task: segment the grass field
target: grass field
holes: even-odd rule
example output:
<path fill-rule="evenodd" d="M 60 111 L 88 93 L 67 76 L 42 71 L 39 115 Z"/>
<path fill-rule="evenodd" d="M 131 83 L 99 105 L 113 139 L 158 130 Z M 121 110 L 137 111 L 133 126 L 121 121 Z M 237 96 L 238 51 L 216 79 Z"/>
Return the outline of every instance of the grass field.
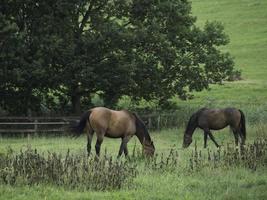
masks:
<path fill-rule="evenodd" d="M 267 194 L 266 190 L 267 184 L 266 156 L 265 159 L 265 166 L 258 167 L 256 171 L 240 166 L 236 166 L 229 168 L 220 167 L 214 168 L 207 166 L 199 170 L 190 172 L 187 170 L 189 161 L 189 157 L 194 148 L 193 144 L 187 149 L 181 149 L 182 143 L 182 129 L 172 129 L 150 133 L 156 146 L 156 153 L 160 155 L 162 154 L 167 155 L 172 148 L 178 151 L 178 166 L 173 171 L 145 169 L 143 160 L 138 160 L 138 173 L 131 188 L 123 188 L 119 190 L 109 191 L 83 191 L 76 189 L 71 190 L 49 184 L 43 185 L 26 186 L 20 185 L 14 186 L 1 184 L 0 191 L 0 199 L 100 199 L 267 199 Z M 55 152 L 65 154 L 69 148 L 72 153 L 79 155 L 86 151 L 86 136 L 76 139 L 65 137 L 35 138 L 2 138 L 0 141 L 0 153 L 6 153 L 10 147 L 16 152 L 24 150 L 28 147 L 37 148 L 39 152 Z M 248 143 L 252 143 L 255 139 L 266 138 L 266 125 L 248 126 Z M 116 157 L 121 140 L 117 140 L 105 138 L 101 151 L 103 155 L 105 148 L 109 155 Z M 216 140 L 225 148 L 227 144 L 233 145 L 234 141 L 233 135 L 226 129 L 215 134 Z M 198 129 L 192 140 L 196 141 L 198 147 L 203 153 L 207 152 L 203 149 L 203 135 Z M 134 137 L 129 144 L 129 151 L 132 152 L 134 146 L 140 147 L 138 140 Z M 209 139 L 208 144 L 208 148 L 212 150 L 216 150 L 215 146 Z"/>
<path fill-rule="evenodd" d="M 209 98 L 221 104 L 234 104 L 232 105 L 243 103 L 244 105 L 252 103 L 257 104 L 266 104 L 267 94 L 266 90 L 267 86 L 267 5 L 267 1 L 263 0 L 224 0 L 220 1 L 212 0 L 192 0 L 192 12 L 194 16 L 197 16 L 197 23 L 199 26 L 203 26 L 207 20 L 210 21 L 216 20 L 222 22 L 225 27 L 225 32 L 230 36 L 230 44 L 223 48 L 223 50 L 230 52 L 235 59 L 236 68 L 242 70 L 242 74 L 243 80 L 234 82 L 226 83 L 221 86 L 211 86 L 212 91 L 205 91 L 197 93 L 194 93 L 196 98 L 186 102 L 179 102 L 180 104 L 189 103 L 205 104 Z"/>

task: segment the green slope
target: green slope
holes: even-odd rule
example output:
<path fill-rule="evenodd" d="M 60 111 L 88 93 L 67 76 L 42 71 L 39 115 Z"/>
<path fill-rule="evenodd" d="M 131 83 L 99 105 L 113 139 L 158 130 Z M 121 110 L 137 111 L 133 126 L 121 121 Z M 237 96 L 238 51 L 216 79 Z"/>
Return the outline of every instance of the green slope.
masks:
<path fill-rule="evenodd" d="M 197 24 L 202 27 L 206 21 L 211 21 L 215 20 L 223 23 L 225 27 L 225 31 L 230 37 L 230 44 L 223 48 L 223 50 L 230 52 L 235 59 L 235 65 L 237 69 L 241 69 L 243 80 L 224 84 L 221 86 L 212 86 L 212 91 L 203 91 L 195 94 L 195 99 L 189 101 L 190 103 L 205 104 L 208 98 L 219 104 L 252 104 L 250 103 L 259 104 L 266 103 L 267 97 L 267 0 L 223 0 L 219 1 L 211 0 L 192 0 L 192 12 L 194 16 L 197 16 Z"/>

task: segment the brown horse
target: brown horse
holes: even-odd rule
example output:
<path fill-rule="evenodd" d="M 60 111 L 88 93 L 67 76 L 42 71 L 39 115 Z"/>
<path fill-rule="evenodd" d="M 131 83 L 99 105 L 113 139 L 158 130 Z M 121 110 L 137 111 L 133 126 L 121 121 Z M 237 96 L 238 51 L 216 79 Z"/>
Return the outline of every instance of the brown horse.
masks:
<path fill-rule="evenodd" d="M 242 145 L 245 144 L 246 136 L 246 131 L 245 118 L 244 113 L 240 110 L 233 108 L 218 109 L 214 109 L 202 108 L 192 115 L 189 120 L 184 136 L 183 147 L 185 148 L 189 146 L 192 142 L 192 136 L 196 128 L 201 128 L 204 132 L 204 149 L 207 145 L 207 137 L 209 136 L 211 140 L 215 143 L 216 147 L 220 147 L 219 146 L 215 139 L 210 130 L 217 130 L 222 129 L 229 125 L 234 135 L 235 139 L 235 144 L 238 145 L 238 140 L 240 135 Z"/>
<path fill-rule="evenodd" d="M 91 109 L 83 114 L 79 122 L 76 126 L 72 127 L 73 132 L 78 136 L 80 136 L 85 128 L 87 131 L 87 140 L 88 138 L 87 149 L 88 155 L 90 155 L 92 138 L 95 131 L 96 133 L 97 139 L 95 147 L 96 153 L 99 157 L 100 152 L 100 148 L 104 138 L 104 136 L 112 138 L 121 138 L 122 140 L 119 151 L 118 156 L 119 158 L 124 150 L 125 157 L 128 155 L 127 143 L 131 138 L 132 136 L 136 135 L 140 142 L 143 146 L 144 153 L 147 155 L 153 155 L 155 150 L 154 145 L 146 128 L 142 121 L 137 115 L 126 110 L 117 111 L 113 110 L 103 107 L 98 107 Z"/>

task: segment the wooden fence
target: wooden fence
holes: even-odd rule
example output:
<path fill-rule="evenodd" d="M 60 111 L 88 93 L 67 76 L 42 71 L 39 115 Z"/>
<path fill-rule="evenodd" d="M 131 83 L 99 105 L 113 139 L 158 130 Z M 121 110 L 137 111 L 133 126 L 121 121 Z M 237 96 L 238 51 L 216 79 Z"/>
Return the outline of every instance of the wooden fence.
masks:
<path fill-rule="evenodd" d="M 0 117 L 0 135 L 7 135 L 11 133 L 15 133 L 17 134 L 21 133 L 34 134 L 36 135 L 40 133 L 44 133 L 46 134 L 53 133 L 62 134 L 67 131 L 69 126 L 79 120 L 79 117 L 75 116 L 70 117 L 5 117 Z M 163 128 L 179 127 L 176 116 L 173 112 L 169 114 L 156 114 L 142 115 L 140 116 L 143 120 L 148 128 L 148 129 L 153 130 L 159 130 Z"/>
<path fill-rule="evenodd" d="M 28 117 L 0 117 L 0 134 L 2 135 L 6 135 L 11 133 L 15 133 L 17 134 L 21 133 L 34 134 L 36 135 L 40 133 L 64 133 L 67 129 L 71 123 L 79 119 L 78 117 L 64 117 L 60 118 L 56 117 L 36 117 L 32 118 Z"/>
<path fill-rule="evenodd" d="M 63 134 L 67 131 L 70 124 L 78 121 L 81 116 L 69 116 L 67 117 L 0 117 L 0 134 L 7 135 L 13 133 L 20 133 L 37 134 L 42 133 L 46 134 L 53 133 Z M 179 109 L 171 111 L 156 111 L 151 114 L 140 114 L 140 116 L 150 130 L 159 130 L 165 128 L 177 128 L 175 127 L 185 128 L 185 124 L 188 120 L 192 113 L 199 109 L 201 107 L 198 105 L 193 105 L 189 106 L 181 106 Z M 265 123 L 267 122 L 267 104 L 255 105 L 253 103 L 248 105 L 238 106 L 245 114 L 246 118 L 246 122 L 250 124 Z"/>

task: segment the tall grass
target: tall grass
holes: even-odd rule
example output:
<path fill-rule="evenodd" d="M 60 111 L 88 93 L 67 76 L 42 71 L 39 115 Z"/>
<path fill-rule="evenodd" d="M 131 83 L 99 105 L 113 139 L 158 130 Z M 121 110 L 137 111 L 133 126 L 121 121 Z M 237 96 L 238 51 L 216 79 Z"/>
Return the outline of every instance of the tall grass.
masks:
<path fill-rule="evenodd" d="M 134 181 L 138 173 L 141 177 L 143 172 L 158 173 L 172 173 L 178 170 L 184 173 L 198 172 L 206 168 L 211 169 L 217 168 L 230 169 L 234 167 L 244 167 L 256 171 L 258 167 L 267 166 L 267 141 L 264 139 L 257 140 L 247 146 L 238 148 L 228 145 L 224 149 L 202 151 L 198 149 L 196 144 L 194 149 L 186 161 L 182 162 L 179 159 L 179 155 L 178 150 L 170 149 L 168 154 L 157 154 L 153 157 L 147 158 L 142 155 L 140 151 L 134 148 L 131 156 L 126 159 L 115 160 L 111 157 L 108 157 L 106 153 L 101 157 L 88 157 L 84 154 L 80 155 L 73 155 L 68 151 L 64 157 L 61 153 L 50 152 L 46 155 L 38 153 L 37 149 L 32 150 L 31 148 L 16 153 L 11 149 L 5 154 L 0 154 L 0 184 L 15 185 L 29 185 L 48 184 L 58 186 L 62 186 L 69 189 L 73 189 L 77 188 L 81 190 L 115 190 L 124 188 L 135 188 Z"/>
<path fill-rule="evenodd" d="M 23 150 L 16 154 L 11 148 L 6 154 L 1 154 L 0 159 L 0 184 L 21 185 L 52 184 L 58 186 L 63 186 L 67 188 L 71 188 L 99 190 L 104 190 L 119 189 L 123 187 L 126 188 L 132 183 L 133 179 L 137 174 L 136 163 L 130 163 L 125 160 L 114 160 L 113 158 L 106 155 L 100 158 L 96 157 L 88 157 L 84 154 L 75 156 L 68 151 L 64 157 L 61 153 L 49 152 L 47 155 L 41 154 L 35 149 L 29 148 L 23 151 Z"/>

